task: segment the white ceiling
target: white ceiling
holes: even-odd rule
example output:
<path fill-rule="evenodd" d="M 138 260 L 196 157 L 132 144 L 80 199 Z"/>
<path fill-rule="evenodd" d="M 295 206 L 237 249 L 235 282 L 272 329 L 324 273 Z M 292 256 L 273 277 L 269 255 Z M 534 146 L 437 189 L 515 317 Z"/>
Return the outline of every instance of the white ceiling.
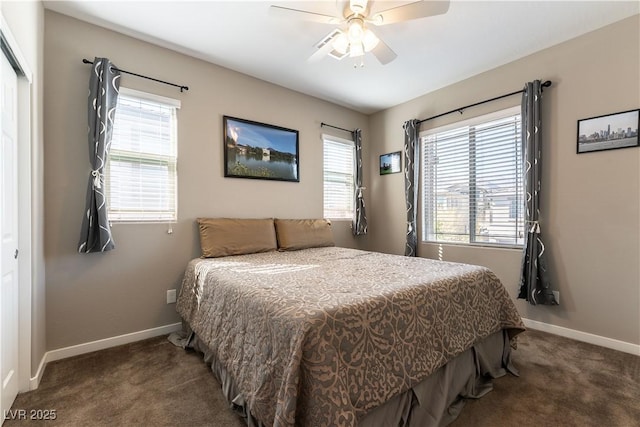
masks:
<path fill-rule="evenodd" d="M 374 28 L 378 36 L 397 53 L 398 58 L 383 67 L 371 54 L 366 54 L 364 68 L 354 68 L 354 61 L 347 57 L 339 61 L 329 57 L 315 63 L 305 61 L 315 50 L 314 45 L 334 28 L 330 25 L 282 19 L 268 13 L 271 4 L 329 14 L 340 14 L 336 0 L 316 1 L 44 1 L 46 8 L 220 65 L 236 71 L 369 114 L 401 103 L 622 19 L 640 13 L 640 1 L 452 1 L 447 14 Z M 410 2 L 377 0 L 372 5 L 373 10 L 382 10 Z M 135 71 L 135 64 L 127 64 L 126 68 Z"/>

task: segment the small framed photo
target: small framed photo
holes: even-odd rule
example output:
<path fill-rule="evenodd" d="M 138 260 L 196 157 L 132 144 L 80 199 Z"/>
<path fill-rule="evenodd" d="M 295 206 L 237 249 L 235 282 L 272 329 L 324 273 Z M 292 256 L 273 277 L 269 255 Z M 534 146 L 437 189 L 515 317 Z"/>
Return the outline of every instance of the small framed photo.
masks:
<path fill-rule="evenodd" d="M 635 147 L 639 146 L 638 130 L 640 126 L 640 110 L 636 109 L 617 113 L 578 120 L 577 139 L 577 154 L 605 150 Z"/>
<path fill-rule="evenodd" d="M 224 176 L 228 177 L 288 181 L 299 182 L 299 132 L 295 130 L 258 122 L 223 115 L 224 167 Z"/>
<path fill-rule="evenodd" d="M 401 171 L 401 151 L 394 152 L 380 155 L 380 175 L 383 175 L 397 173 Z"/>

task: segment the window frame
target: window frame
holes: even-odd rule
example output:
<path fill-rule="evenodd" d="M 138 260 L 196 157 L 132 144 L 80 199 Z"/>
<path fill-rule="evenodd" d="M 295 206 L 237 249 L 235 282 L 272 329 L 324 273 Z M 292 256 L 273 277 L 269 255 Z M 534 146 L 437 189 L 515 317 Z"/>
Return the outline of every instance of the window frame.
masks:
<path fill-rule="evenodd" d="M 178 218 L 178 111 L 181 107 L 181 101 L 179 100 L 124 87 L 119 87 L 119 98 L 122 96 L 136 100 L 158 104 L 172 109 L 171 122 L 170 149 L 171 154 L 167 155 L 118 149 L 113 147 L 113 138 L 105 166 L 105 194 L 107 202 L 107 211 L 108 219 L 111 224 L 172 224 L 177 222 Z M 173 178 L 173 207 L 171 211 L 150 210 L 142 209 L 136 218 L 128 218 L 119 211 L 112 211 L 110 186 L 111 166 L 111 159 L 119 159 L 124 162 L 131 163 L 159 165 L 167 165 Z M 144 218 L 147 213 L 157 212 L 156 217 Z M 170 213 L 171 218 L 161 218 L 163 212 Z"/>
<path fill-rule="evenodd" d="M 524 239 L 522 243 L 500 243 L 471 241 L 472 236 L 476 233 L 468 233 L 469 242 L 458 242 L 435 240 L 428 240 L 427 230 L 425 226 L 429 213 L 425 211 L 425 194 L 428 190 L 426 187 L 424 178 L 425 170 L 425 155 L 424 151 L 425 145 L 424 138 L 432 135 L 449 131 L 460 128 L 481 125 L 489 122 L 507 118 L 511 116 L 520 116 L 520 125 L 521 131 L 521 106 L 517 105 L 489 113 L 429 129 L 420 132 L 418 138 L 420 145 L 420 198 L 419 202 L 420 216 L 420 244 L 430 244 L 475 247 L 485 247 L 501 249 L 515 249 L 522 250 L 524 243 Z M 526 234 L 526 230 L 524 212 L 526 208 L 524 194 L 524 169 L 523 167 L 524 153 L 521 149 L 521 155 L 520 176 L 516 176 L 516 185 L 522 186 L 521 191 L 522 202 L 520 209 L 523 213 L 520 228 L 522 235 Z M 469 214 L 469 226 L 475 223 L 473 218 Z M 470 162 L 469 168 L 469 172 L 471 176 L 472 167 Z M 477 219 L 477 207 L 474 215 Z M 520 132 L 520 145 L 522 137 Z M 508 213 L 511 214 L 511 206 Z"/>
<path fill-rule="evenodd" d="M 322 144 L 323 164 L 322 172 L 323 180 L 323 217 L 332 221 L 352 221 L 355 214 L 356 204 L 355 190 L 356 190 L 355 176 L 356 172 L 356 149 L 354 141 L 326 134 L 322 134 L 322 138 L 323 146 Z M 351 203 L 350 218 L 342 217 L 336 217 L 326 215 L 325 196 L 326 189 L 325 186 L 326 181 L 325 178 L 325 164 L 324 160 L 325 148 L 326 141 L 336 144 L 342 144 L 351 148 L 353 160 L 352 165 L 352 180 Z"/>

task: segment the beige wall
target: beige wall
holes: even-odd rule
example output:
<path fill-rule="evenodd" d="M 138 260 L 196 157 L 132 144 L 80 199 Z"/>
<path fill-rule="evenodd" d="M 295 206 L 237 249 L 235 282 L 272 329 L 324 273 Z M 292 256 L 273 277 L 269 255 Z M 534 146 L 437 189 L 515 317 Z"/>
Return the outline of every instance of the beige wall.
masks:
<path fill-rule="evenodd" d="M 544 140 L 541 218 L 553 288 L 560 291 L 561 306 L 557 307 L 530 306 L 521 300 L 516 303 L 520 312 L 526 318 L 635 344 L 640 342 L 640 148 L 576 155 L 576 120 L 640 107 L 640 58 L 639 15 L 630 18 L 484 73 L 371 116 L 370 129 L 372 140 L 370 163 L 375 164 L 380 154 L 402 149 L 402 123 L 411 118 L 420 119 L 521 88 L 526 81 L 541 79 L 553 81 L 553 86 L 544 91 L 543 134 Z M 403 253 L 405 222 L 403 178 L 401 174 L 382 176 L 372 173 L 368 185 L 374 195 L 370 201 L 370 249 L 393 253 Z M 515 298 L 519 273 L 520 251 L 442 245 L 442 259 L 486 265 L 495 271 Z M 422 130 L 519 104 L 518 96 L 468 110 L 463 115 L 455 114 L 422 124 Z M 419 256 L 438 258 L 439 246 L 422 244 L 419 249 Z"/>
<path fill-rule="evenodd" d="M 42 116 L 43 58 L 44 10 L 41 1 L 0 1 L 0 6 L 2 14 L 32 74 L 30 116 L 25 119 L 29 121 L 31 145 L 27 148 L 21 146 L 20 153 L 26 153 L 26 158 L 21 154 L 20 168 L 31 162 L 31 175 L 28 179 L 20 170 L 20 179 L 24 178 L 30 182 L 27 186 L 31 186 L 31 204 L 32 215 L 30 227 L 22 228 L 25 223 L 21 223 L 20 231 L 22 235 L 30 235 L 31 269 L 31 378 L 35 375 L 46 350 L 45 311 L 44 241 L 43 228 L 43 180 L 42 165 L 43 143 Z M 19 198 L 28 197 L 28 194 L 20 194 Z M 24 89 L 26 83 L 20 83 Z M 25 202 L 21 199 L 21 205 Z"/>
<path fill-rule="evenodd" d="M 51 12 L 45 12 L 45 44 L 45 224 L 47 349 L 54 349 L 178 322 L 173 305 L 165 305 L 165 290 L 178 287 L 187 260 L 198 255 L 198 241 L 193 219 L 199 216 L 280 217 L 318 217 L 322 215 L 321 143 L 319 122 L 363 129 L 365 164 L 365 183 L 370 235 L 356 241 L 350 236 L 348 223 L 333 223 L 338 244 L 403 254 L 405 225 L 403 174 L 377 175 L 378 155 L 402 149 L 402 123 L 409 118 L 423 118 L 516 89 L 536 78 L 553 80 L 553 87 L 545 90 L 542 221 L 553 287 L 561 292 L 561 307 L 533 307 L 517 300 L 520 312 L 526 318 L 636 344 L 640 343 L 640 148 L 575 155 L 576 123 L 578 119 L 640 107 L 638 15 L 628 19 L 368 117 L 362 114 Z M 170 236 L 165 225 L 114 225 L 113 232 L 118 249 L 106 254 L 78 255 L 76 250 L 88 172 L 85 101 L 88 69 L 80 60 L 105 55 L 123 68 L 190 86 L 188 93 L 125 75 L 121 85 L 180 99 L 179 126 L 179 220 Z M 223 113 L 300 130 L 301 183 L 232 179 L 222 177 L 221 123 Z M 515 299 L 521 254 L 516 250 L 420 245 L 420 256 L 487 265 L 499 275 Z M 466 111 L 462 119 L 519 104 L 518 96 Z M 423 130 L 462 118 L 454 114 L 423 125 Z"/>
<path fill-rule="evenodd" d="M 306 218 L 322 216 L 322 164 L 321 121 L 347 128 L 362 127 L 364 138 L 368 137 L 368 116 L 162 48 L 46 10 L 45 19 L 45 142 L 47 334 L 47 349 L 54 349 L 179 322 L 174 305 L 165 304 L 166 290 L 179 287 L 187 261 L 199 255 L 199 243 L 193 219 L 202 216 Z M 179 113 L 179 220 L 170 236 L 165 225 L 113 225 L 116 250 L 102 254 L 77 254 L 77 246 L 89 170 L 86 135 L 86 95 L 90 68 L 80 61 L 95 56 L 107 57 L 124 69 L 189 86 L 190 90 L 182 94 L 174 88 L 127 75 L 122 76 L 122 86 L 180 99 L 183 105 Z M 300 130 L 300 183 L 224 178 L 222 168 L 222 115 L 229 115 Z M 346 246 L 355 246 L 347 223 L 333 223 L 337 243 Z"/>

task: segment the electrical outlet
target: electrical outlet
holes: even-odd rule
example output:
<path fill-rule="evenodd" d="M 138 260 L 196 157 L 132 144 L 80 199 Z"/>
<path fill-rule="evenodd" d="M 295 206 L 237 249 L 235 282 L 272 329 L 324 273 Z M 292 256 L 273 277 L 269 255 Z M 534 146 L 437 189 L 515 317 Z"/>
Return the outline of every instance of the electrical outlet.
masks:
<path fill-rule="evenodd" d="M 559 306 L 560 303 L 560 296 L 559 291 L 552 291 L 553 294 L 557 303 L 558 303 Z"/>
<path fill-rule="evenodd" d="M 169 289 L 171 290 L 167 290 L 166 301 L 167 304 L 176 303 L 176 289 Z"/>

